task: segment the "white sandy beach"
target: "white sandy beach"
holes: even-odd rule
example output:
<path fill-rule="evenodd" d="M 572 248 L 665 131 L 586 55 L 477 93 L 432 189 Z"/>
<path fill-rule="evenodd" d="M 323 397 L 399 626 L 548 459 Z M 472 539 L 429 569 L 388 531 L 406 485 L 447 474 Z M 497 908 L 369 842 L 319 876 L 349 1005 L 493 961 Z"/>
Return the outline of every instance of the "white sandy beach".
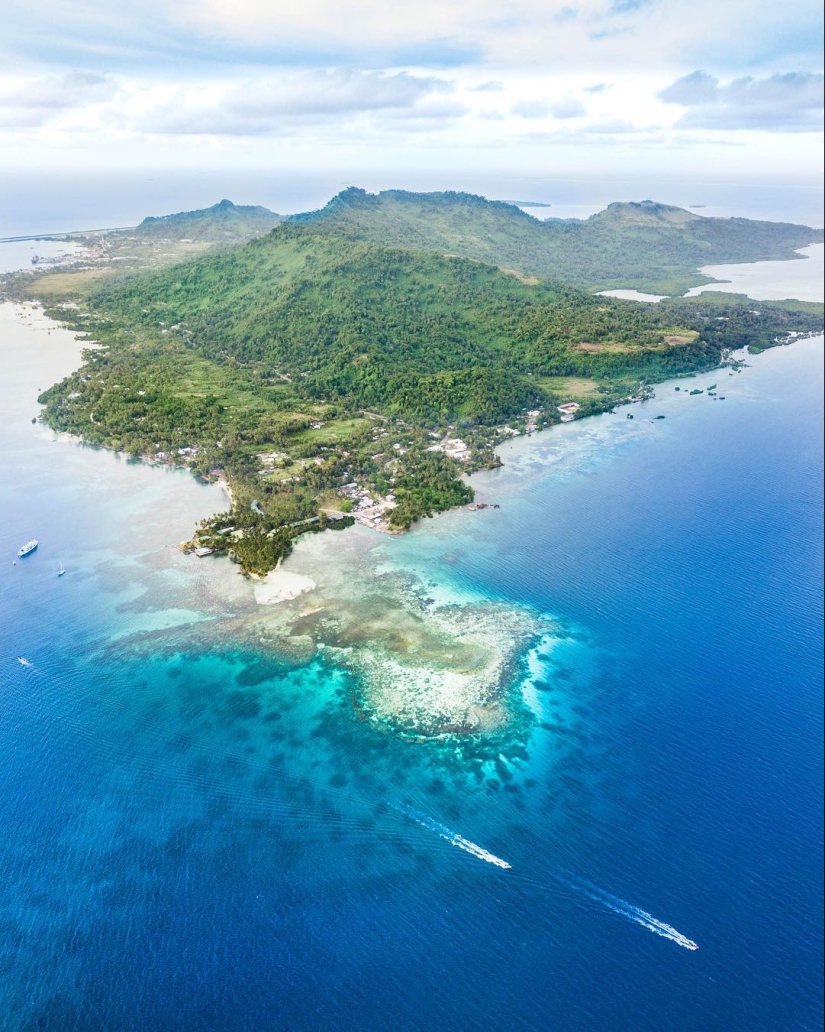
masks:
<path fill-rule="evenodd" d="M 257 604 L 269 605 L 291 600 L 306 592 L 316 589 L 316 583 L 310 577 L 277 569 L 268 574 L 253 590 Z"/>

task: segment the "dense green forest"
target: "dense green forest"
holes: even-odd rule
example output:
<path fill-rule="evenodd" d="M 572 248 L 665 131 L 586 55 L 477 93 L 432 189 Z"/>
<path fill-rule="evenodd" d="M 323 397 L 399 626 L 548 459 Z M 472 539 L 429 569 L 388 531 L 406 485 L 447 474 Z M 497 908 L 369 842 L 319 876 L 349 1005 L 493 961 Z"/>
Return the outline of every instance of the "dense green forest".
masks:
<path fill-rule="evenodd" d="M 728 349 L 771 347 L 790 332 L 808 332 L 822 327 L 821 305 L 754 303 L 718 293 L 648 305 L 592 295 L 562 283 L 527 279 L 472 259 L 375 244 L 310 220 L 287 222 L 263 237 L 171 267 L 90 281 L 68 275 L 34 278 L 30 294 L 47 297 L 56 316 L 83 332 L 90 343 L 81 369 L 40 396 L 49 425 L 149 460 L 182 464 L 204 477 L 225 476 L 233 491 L 232 511 L 204 524 L 197 542 L 229 550 L 248 572 L 264 573 L 288 552 L 295 535 L 326 526 L 343 526 L 353 518 L 392 529 L 473 498 L 462 474 L 495 461 L 492 446 L 514 429 L 537 428 L 559 421 L 559 403 L 576 401 L 580 415 L 607 409 L 664 377 L 717 367 Z"/>
<path fill-rule="evenodd" d="M 454 192 L 420 194 L 397 190 L 371 194 L 352 187 L 336 196 L 321 210 L 292 217 L 291 221 L 322 227 L 372 243 L 454 254 L 591 290 L 632 288 L 666 294 L 682 294 L 691 287 L 709 280 L 696 272 L 701 265 L 794 258 L 796 249 L 824 240 L 822 229 L 736 218 L 712 218 L 656 202 L 615 203 L 587 219 L 536 219 L 510 204 Z"/>
<path fill-rule="evenodd" d="M 532 376 L 657 377 L 713 363 L 729 329 L 701 321 L 702 306 L 694 302 L 675 315 L 673 305 L 646 306 L 594 296 L 557 284 L 527 284 L 492 267 L 468 260 L 373 246 L 300 227 L 286 227 L 277 233 L 194 263 L 104 287 L 89 300 L 98 327 L 115 336 L 136 331 L 158 337 L 169 335 L 209 361 L 252 370 L 263 380 L 287 377 L 300 384 L 302 395 L 429 420 L 467 419 L 472 422 L 499 422 L 541 402 L 541 393 L 531 381 Z"/>

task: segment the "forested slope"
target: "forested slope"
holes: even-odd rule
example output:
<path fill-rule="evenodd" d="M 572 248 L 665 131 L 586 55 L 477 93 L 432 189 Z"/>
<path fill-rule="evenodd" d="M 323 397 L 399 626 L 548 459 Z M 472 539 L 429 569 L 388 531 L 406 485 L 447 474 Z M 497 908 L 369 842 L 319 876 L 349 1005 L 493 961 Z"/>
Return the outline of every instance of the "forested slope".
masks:
<path fill-rule="evenodd" d="M 295 221 L 374 243 L 458 255 L 591 290 L 626 287 L 677 295 L 708 279 L 696 271 L 707 264 L 793 258 L 797 249 L 824 239 L 822 230 L 788 224 L 705 217 L 679 208 L 649 201 L 614 204 L 585 220 L 561 219 L 537 220 L 513 205 L 463 193 L 414 193 L 392 190 L 373 195 L 352 187 L 336 196 L 322 210 L 291 217 Z"/>
<path fill-rule="evenodd" d="M 289 226 L 243 247 L 105 288 L 89 300 L 99 326 L 111 335 L 140 330 L 149 334 L 173 334 L 199 355 L 214 362 L 254 369 L 261 378 L 289 375 L 306 395 L 428 420 L 462 418 L 476 422 L 499 422 L 542 400 L 530 377 L 571 375 L 654 378 L 717 361 L 719 323 L 707 326 L 690 306 L 676 316 L 670 307 L 638 305 L 595 296 L 558 284 L 528 284 L 493 267 L 464 259 L 382 247 L 299 226 Z"/>
<path fill-rule="evenodd" d="M 287 224 L 242 246 L 219 250 L 187 263 L 65 288 L 73 305 L 51 309 L 94 342 L 78 371 L 42 394 L 43 418 L 52 426 L 147 459 L 184 464 L 206 477 L 222 470 L 236 497 L 231 514 L 206 524 L 203 539 L 212 547 L 229 548 L 247 571 L 266 572 L 288 551 L 292 538 L 352 509 L 353 499 L 371 499 L 388 527 L 406 527 L 419 516 L 466 501 L 473 495 L 460 473 L 495 461 L 492 446 L 513 427 L 544 426 L 559 420 L 559 403 L 576 400 L 581 415 L 605 409 L 667 376 L 715 368 L 727 347 L 770 347 L 787 334 L 821 328 L 821 306 L 769 304 L 719 295 L 647 305 L 601 297 L 558 283 L 531 281 L 470 259 L 375 244 L 309 221 Z M 462 464 L 448 450 L 455 437 L 464 450 Z M 48 273 L 30 287 L 34 297 Z M 65 273 L 51 282 L 71 285 Z"/>

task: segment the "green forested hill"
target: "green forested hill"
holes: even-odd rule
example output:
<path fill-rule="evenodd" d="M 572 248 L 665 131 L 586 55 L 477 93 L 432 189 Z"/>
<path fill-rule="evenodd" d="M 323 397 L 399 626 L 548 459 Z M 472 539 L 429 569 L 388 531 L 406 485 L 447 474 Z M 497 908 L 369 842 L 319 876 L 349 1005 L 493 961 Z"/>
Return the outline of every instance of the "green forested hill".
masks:
<path fill-rule="evenodd" d="M 700 336 L 695 307 L 677 315 L 668 306 L 643 306 L 590 295 L 562 285 L 525 282 L 494 267 L 460 258 L 382 247 L 302 226 L 285 226 L 276 233 L 235 249 L 103 289 L 91 299 L 93 313 L 109 333 L 139 330 L 151 335 L 170 333 L 199 355 L 216 363 L 256 370 L 263 378 L 287 375 L 305 395 L 427 420 L 462 419 L 485 423 L 500 422 L 542 401 L 534 377 L 581 376 L 653 378 L 707 364 L 719 357 L 716 343 Z"/>
<path fill-rule="evenodd" d="M 396 190 L 373 194 L 352 187 L 336 196 L 322 210 L 291 217 L 295 221 L 383 245 L 435 251 L 462 256 L 592 290 L 625 287 L 679 295 L 691 286 L 708 281 L 696 271 L 707 264 L 793 258 L 796 249 L 824 239 L 822 230 L 788 224 L 704 217 L 682 209 L 653 202 L 616 203 L 586 220 L 536 219 L 512 205 L 463 193 L 412 193 Z"/>
<path fill-rule="evenodd" d="M 212 243 L 241 243 L 254 237 L 265 234 L 282 220 L 281 216 L 259 205 L 251 206 L 236 205 L 225 199 L 209 208 L 177 213 L 159 217 L 148 217 L 141 222 L 134 232 L 135 236 L 146 239 L 161 239 L 202 241 Z"/>
<path fill-rule="evenodd" d="M 383 246 L 310 220 L 286 223 L 263 237 L 182 264 L 94 281 L 64 273 L 34 281 L 28 289 L 59 304 L 61 288 L 78 307 L 61 307 L 58 315 L 99 345 L 85 353 L 82 369 L 40 396 L 48 424 L 131 454 L 189 465 L 204 476 L 222 470 L 234 488 L 233 513 L 205 527 L 210 547 L 229 547 L 247 570 L 265 572 L 288 550 L 291 538 L 352 507 L 353 489 L 396 506 L 385 510 L 388 526 L 404 527 L 420 515 L 467 501 L 472 495 L 460 472 L 493 461 L 491 445 L 513 426 L 540 426 L 559 421 L 559 403 L 577 401 L 580 415 L 601 410 L 665 376 L 715 368 L 727 347 L 770 347 L 784 334 L 821 327 L 821 306 L 759 304 L 720 294 L 648 305 L 602 297 L 561 284 L 526 278 L 468 258 Z M 447 453 L 447 442 L 457 436 L 469 466 Z"/>

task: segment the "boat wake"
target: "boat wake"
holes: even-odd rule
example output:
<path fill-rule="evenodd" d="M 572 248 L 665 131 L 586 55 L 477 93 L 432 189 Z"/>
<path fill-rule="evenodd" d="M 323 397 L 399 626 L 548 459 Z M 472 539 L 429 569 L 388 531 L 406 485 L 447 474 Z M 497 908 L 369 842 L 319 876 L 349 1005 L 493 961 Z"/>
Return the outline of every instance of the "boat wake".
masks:
<path fill-rule="evenodd" d="M 612 894 L 585 880 L 572 876 L 554 875 L 557 879 L 570 888 L 617 914 L 640 925 L 655 934 L 671 941 L 683 948 L 693 951 L 700 949 L 698 944 L 681 933 L 673 927 L 632 903 Z M 511 869 L 511 864 L 412 807 L 402 804 L 388 804 L 398 813 L 422 827 L 433 832 L 450 844 L 484 861 L 504 869 Z"/>
<path fill-rule="evenodd" d="M 422 813 L 410 807 L 400 804 L 391 804 L 393 808 L 404 816 L 437 835 L 454 846 L 474 856 L 479 859 L 503 869 L 511 869 L 511 865 L 483 848 Z"/>
<path fill-rule="evenodd" d="M 673 927 L 661 921 L 643 909 L 629 902 L 611 894 L 582 879 L 563 879 L 567 885 L 610 910 L 640 925 L 650 931 L 671 941 L 688 950 L 699 950 L 698 944 L 685 936 Z"/>

